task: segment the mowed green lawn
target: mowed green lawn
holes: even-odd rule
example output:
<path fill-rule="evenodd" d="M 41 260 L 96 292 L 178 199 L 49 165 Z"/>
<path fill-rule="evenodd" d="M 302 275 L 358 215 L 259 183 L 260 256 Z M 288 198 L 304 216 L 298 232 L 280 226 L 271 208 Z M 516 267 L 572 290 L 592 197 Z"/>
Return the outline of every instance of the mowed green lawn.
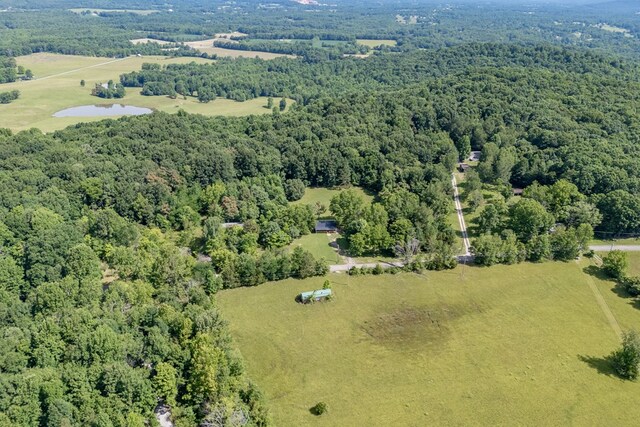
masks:
<path fill-rule="evenodd" d="M 92 88 L 97 83 L 105 83 L 109 80 L 119 81 L 120 74 L 139 70 L 144 62 L 165 64 L 194 62 L 210 64 L 210 60 L 200 58 L 130 57 L 120 60 L 104 58 L 73 56 L 42 53 L 17 58 L 18 64 L 32 70 L 37 79 L 30 81 L 22 81 L 0 85 L 0 91 L 18 90 L 22 93 L 19 99 L 9 104 L 0 105 L 0 127 L 6 127 L 16 131 L 35 127 L 45 131 L 53 131 L 80 122 L 101 120 L 105 117 L 85 118 L 72 117 L 56 118 L 52 116 L 55 112 L 74 106 L 117 103 L 149 108 L 171 113 L 183 108 L 186 112 L 207 115 L 229 115 L 233 116 L 270 113 L 266 106 L 267 98 L 258 98 L 244 102 L 221 99 L 208 103 L 199 103 L 196 98 L 189 97 L 185 100 L 180 97 L 176 99 L 162 96 L 141 96 L 139 88 L 128 88 L 126 98 L 107 100 L 95 97 L 90 94 Z M 85 88 L 79 85 L 82 79 L 86 82 Z"/>
<path fill-rule="evenodd" d="M 312 233 L 301 237 L 292 242 L 289 246 L 291 250 L 299 246 L 313 254 L 316 259 L 324 258 L 328 264 L 344 264 L 343 259 L 331 245 L 339 235 L 335 233 L 328 234 L 326 233 Z"/>
<path fill-rule="evenodd" d="M 590 261 L 563 263 L 527 264 L 486 268 L 459 267 L 454 271 L 375 276 L 331 275 L 336 300 L 303 307 L 293 301 L 298 292 L 320 288 L 325 278 L 294 280 L 220 292 L 218 304 L 245 359 L 249 373 L 267 395 L 277 426 L 317 425 L 322 426 L 535 425 L 637 425 L 640 409 L 637 403 L 640 383 L 622 381 L 613 376 L 604 358 L 618 345 L 618 339 L 598 304 L 587 282 L 594 279 L 623 327 L 640 322 L 640 311 L 606 288 L 611 284 L 587 273 Z M 316 418 L 307 410 L 318 401 L 327 402 L 329 413 Z"/>

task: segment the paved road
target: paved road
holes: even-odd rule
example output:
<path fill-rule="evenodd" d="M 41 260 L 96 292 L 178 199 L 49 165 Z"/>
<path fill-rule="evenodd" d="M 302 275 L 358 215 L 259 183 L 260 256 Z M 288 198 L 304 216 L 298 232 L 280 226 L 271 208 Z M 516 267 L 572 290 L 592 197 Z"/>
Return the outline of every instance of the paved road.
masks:
<path fill-rule="evenodd" d="M 607 252 L 611 250 L 632 251 L 630 252 L 640 251 L 640 245 L 618 245 L 612 244 L 614 245 L 594 245 L 590 246 L 590 249 L 596 251 Z"/>

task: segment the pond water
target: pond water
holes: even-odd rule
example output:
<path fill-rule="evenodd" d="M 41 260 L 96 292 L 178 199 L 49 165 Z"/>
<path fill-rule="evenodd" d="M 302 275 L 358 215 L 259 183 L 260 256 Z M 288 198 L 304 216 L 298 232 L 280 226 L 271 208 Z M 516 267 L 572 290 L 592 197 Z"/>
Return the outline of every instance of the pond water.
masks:
<path fill-rule="evenodd" d="M 152 110 L 148 108 L 131 106 L 119 104 L 103 104 L 99 105 L 90 105 L 74 107 L 59 111 L 53 114 L 53 117 L 101 117 L 127 115 L 140 115 L 152 113 Z"/>

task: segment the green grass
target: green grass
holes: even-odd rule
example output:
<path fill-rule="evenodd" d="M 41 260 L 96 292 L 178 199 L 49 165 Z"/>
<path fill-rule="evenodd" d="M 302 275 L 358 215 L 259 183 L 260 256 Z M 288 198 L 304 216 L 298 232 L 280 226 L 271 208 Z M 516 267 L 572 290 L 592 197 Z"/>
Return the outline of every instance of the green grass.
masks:
<path fill-rule="evenodd" d="M 357 44 L 363 45 L 368 47 L 373 48 L 380 46 L 396 46 L 397 43 L 396 40 L 384 40 L 364 39 L 357 39 Z"/>
<path fill-rule="evenodd" d="M 91 89 L 96 83 L 106 82 L 110 79 L 118 81 L 120 74 L 141 69 L 142 63 L 149 62 L 163 64 L 196 62 L 203 63 L 211 61 L 200 58 L 130 57 L 120 60 L 103 58 L 47 54 L 34 54 L 17 58 L 17 63 L 32 71 L 37 79 L 30 81 L 22 81 L 0 85 L 0 91 L 18 90 L 22 93 L 19 99 L 9 104 L 0 105 L 0 126 L 17 131 L 35 127 L 45 131 L 53 131 L 80 122 L 101 120 L 104 118 L 55 118 L 51 116 L 56 112 L 74 106 L 113 103 L 118 103 L 150 108 L 171 113 L 182 109 L 190 113 L 209 115 L 225 115 L 234 116 L 271 113 L 266 107 L 266 98 L 258 98 L 244 102 L 221 99 L 208 103 L 199 103 L 196 98 L 189 97 L 185 100 L 159 96 L 141 96 L 139 88 L 128 88 L 126 98 L 113 100 L 105 100 L 90 95 Z M 79 86 L 82 79 L 86 81 L 85 87 Z M 294 102 L 289 100 L 288 106 Z"/>
<path fill-rule="evenodd" d="M 339 236 L 338 234 L 312 233 L 311 234 L 303 236 L 293 241 L 289 247 L 291 249 L 299 246 L 313 254 L 316 259 L 324 258 L 329 264 L 344 264 L 342 257 L 338 255 L 337 251 L 330 244 L 336 240 Z"/>
<path fill-rule="evenodd" d="M 304 196 L 299 200 L 292 203 L 297 204 L 306 204 L 315 205 L 317 202 L 327 207 L 326 216 L 331 216 L 329 209 L 330 199 L 346 189 L 313 188 L 306 188 Z M 363 189 L 359 187 L 351 187 L 354 189 L 360 194 L 367 203 L 371 203 L 375 197 L 368 193 Z"/>
<path fill-rule="evenodd" d="M 526 264 L 487 268 L 459 267 L 454 271 L 378 276 L 330 275 L 336 300 L 304 307 L 293 302 L 297 293 L 321 287 L 324 278 L 294 280 L 221 292 L 218 297 L 220 309 L 230 324 L 231 332 L 247 363 L 248 373 L 266 393 L 277 425 L 316 425 L 321 426 L 382 425 L 636 425 L 640 410 L 636 403 L 640 383 L 622 381 L 612 375 L 605 358 L 619 343 L 587 283 L 594 279 L 623 328 L 640 322 L 640 311 L 607 288 L 612 284 L 585 273 L 588 261 L 564 263 Z M 328 415 L 313 417 L 307 409 L 319 401 L 328 403 Z"/>
<path fill-rule="evenodd" d="M 595 239 L 591 241 L 591 245 L 605 245 L 626 246 L 635 246 L 640 245 L 640 238 L 634 238 L 612 239 Z"/>

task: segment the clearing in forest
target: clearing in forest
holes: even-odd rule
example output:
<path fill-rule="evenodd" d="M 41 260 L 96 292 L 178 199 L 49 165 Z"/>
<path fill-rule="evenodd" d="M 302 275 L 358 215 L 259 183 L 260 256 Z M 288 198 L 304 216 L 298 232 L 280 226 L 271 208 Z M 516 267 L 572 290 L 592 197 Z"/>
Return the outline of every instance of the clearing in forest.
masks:
<path fill-rule="evenodd" d="M 257 382 L 269 400 L 276 425 L 512 425 L 536 423 L 542 425 L 636 425 L 640 410 L 635 403 L 640 383 L 622 381 L 612 373 L 606 357 L 620 344 L 588 282 L 594 282 L 623 330 L 640 323 L 640 311 L 631 300 L 620 295 L 615 284 L 601 277 L 589 260 L 565 263 L 524 264 L 486 268 L 461 266 L 451 271 L 372 276 L 329 275 L 336 300 L 307 306 L 294 302 L 297 293 L 320 288 L 325 278 L 293 280 L 219 292 L 218 304 L 246 361 L 249 375 Z M 315 418 L 308 409 L 321 400 L 329 407 L 328 414 Z"/>
<path fill-rule="evenodd" d="M 0 91 L 20 90 L 20 98 L 12 103 L 0 105 L 0 127 L 6 127 L 16 131 L 28 129 L 34 127 L 46 132 L 61 129 L 75 123 L 100 120 L 105 117 L 73 117 L 57 118 L 52 115 L 58 111 L 75 106 L 110 104 L 122 104 L 148 108 L 171 113 L 182 109 L 187 112 L 211 116 L 218 115 L 239 116 L 243 115 L 272 113 L 266 107 L 268 98 L 256 98 L 242 103 L 226 99 L 220 99 L 207 103 L 200 103 L 193 97 L 172 99 L 165 96 L 140 96 L 140 88 L 127 88 L 127 95 L 121 99 L 103 99 L 91 95 L 91 89 L 98 83 L 106 83 L 111 79 L 117 82 L 121 74 L 140 70 L 143 63 L 155 63 L 164 64 L 197 62 L 206 64 L 212 60 L 189 57 L 174 58 L 159 56 L 130 57 L 118 59 L 38 53 L 17 58 L 17 63 L 33 71 L 35 79 L 30 81 L 20 81 L 0 85 Z M 85 80 L 85 87 L 80 86 L 81 80 Z M 294 102 L 289 100 L 286 104 L 290 105 Z"/>
<path fill-rule="evenodd" d="M 201 52 L 206 53 L 211 55 L 214 54 L 220 57 L 231 57 L 235 58 L 239 57 L 250 58 L 259 58 L 268 60 L 280 57 L 288 57 L 292 58 L 295 56 L 282 54 L 267 52 L 244 50 L 227 49 L 218 47 L 214 47 L 214 42 L 221 38 L 210 39 L 190 42 L 186 42 L 185 44 Z"/>
<path fill-rule="evenodd" d="M 397 43 L 396 40 L 388 40 L 368 39 L 357 39 L 357 44 L 367 46 L 371 48 L 375 48 L 381 46 L 396 46 Z"/>

